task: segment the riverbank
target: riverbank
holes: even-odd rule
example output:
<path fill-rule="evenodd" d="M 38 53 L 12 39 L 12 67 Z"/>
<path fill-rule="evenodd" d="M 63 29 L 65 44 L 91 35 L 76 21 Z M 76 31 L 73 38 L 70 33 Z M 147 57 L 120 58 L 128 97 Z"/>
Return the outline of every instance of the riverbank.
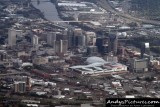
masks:
<path fill-rule="evenodd" d="M 52 3 L 51 0 L 48 0 L 44 2 L 43 0 L 39 0 L 41 1 L 39 3 L 33 2 L 35 1 L 31 2 L 33 6 L 41 12 L 44 16 L 44 18 L 48 20 L 49 21 L 58 21 L 62 20 L 60 19 L 55 5 L 52 0 Z"/>

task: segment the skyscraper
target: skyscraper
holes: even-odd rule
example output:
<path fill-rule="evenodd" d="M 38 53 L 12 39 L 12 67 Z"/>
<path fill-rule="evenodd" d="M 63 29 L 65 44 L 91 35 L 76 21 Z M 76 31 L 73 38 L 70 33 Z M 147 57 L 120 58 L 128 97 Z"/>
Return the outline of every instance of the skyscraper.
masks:
<path fill-rule="evenodd" d="M 79 35 L 75 37 L 75 46 L 78 47 L 84 47 L 86 44 L 86 39 L 85 35 Z"/>
<path fill-rule="evenodd" d="M 79 36 L 82 36 L 82 29 L 80 28 L 76 28 L 72 29 L 69 29 L 68 32 L 68 41 L 69 45 L 68 43 L 69 48 L 76 47 L 79 45 L 80 45 L 80 41 L 82 40 L 83 36 L 82 38 Z M 79 43 L 78 44 L 78 42 L 79 42 Z M 81 42 L 81 43 L 82 43 L 83 42 Z"/>
<path fill-rule="evenodd" d="M 115 55 L 117 54 L 118 42 L 118 35 L 114 33 L 110 33 L 109 36 L 109 45 L 108 43 L 109 47 L 109 52 L 113 52 L 114 56 Z"/>
<path fill-rule="evenodd" d="M 74 37 L 73 29 L 68 29 L 67 35 L 68 37 L 68 47 L 71 48 L 73 47 L 73 35 Z"/>
<path fill-rule="evenodd" d="M 99 52 L 103 54 L 108 52 L 108 40 L 109 42 L 108 38 L 104 37 L 100 37 L 102 38 L 97 38 L 96 41 L 96 45 L 98 49 Z"/>
<path fill-rule="evenodd" d="M 22 81 L 18 81 L 14 83 L 14 89 L 15 93 L 22 93 L 26 92 L 26 83 Z"/>
<path fill-rule="evenodd" d="M 150 47 L 149 43 L 142 43 L 141 50 L 141 58 L 144 58 L 144 54 L 148 54 L 146 55 L 150 56 Z"/>
<path fill-rule="evenodd" d="M 48 32 L 47 39 L 47 44 L 53 47 L 54 47 L 54 46 L 56 39 L 56 35 L 57 37 L 56 32 L 50 32 L 49 34 Z"/>
<path fill-rule="evenodd" d="M 27 90 L 30 90 L 32 85 L 31 84 L 31 77 L 27 77 L 26 82 L 26 86 Z"/>
<path fill-rule="evenodd" d="M 67 53 L 68 47 L 68 40 L 62 40 L 58 41 L 55 41 L 55 53 L 58 54 L 63 54 Z"/>
<path fill-rule="evenodd" d="M 16 30 L 16 34 L 18 37 L 22 37 L 23 35 L 23 31 L 21 30 Z"/>
<path fill-rule="evenodd" d="M 94 46 L 96 41 L 96 36 L 95 32 L 85 32 L 86 38 L 86 45 L 89 46 Z"/>
<path fill-rule="evenodd" d="M 14 29 L 9 29 L 8 34 L 8 45 L 11 46 L 11 47 L 16 45 L 16 30 Z"/>
<path fill-rule="evenodd" d="M 39 43 L 39 37 L 37 35 L 33 35 L 32 38 L 32 44 L 33 46 L 37 46 Z"/>

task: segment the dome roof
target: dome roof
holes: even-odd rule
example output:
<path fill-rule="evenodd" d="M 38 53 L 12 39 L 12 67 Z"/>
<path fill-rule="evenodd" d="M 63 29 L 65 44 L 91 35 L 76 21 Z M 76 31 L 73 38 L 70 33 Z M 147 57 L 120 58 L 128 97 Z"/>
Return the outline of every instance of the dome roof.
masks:
<path fill-rule="evenodd" d="M 25 63 L 24 64 L 23 62 L 22 67 L 29 66 L 33 66 L 33 64 L 28 62 Z"/>
<path fill-rule="evenodd" d="M 98 63 L 105 63 L 106 61 L 99 57 L 94 57 L 96 56 L 87 58 L 86 62 L 89 64 Z"/>

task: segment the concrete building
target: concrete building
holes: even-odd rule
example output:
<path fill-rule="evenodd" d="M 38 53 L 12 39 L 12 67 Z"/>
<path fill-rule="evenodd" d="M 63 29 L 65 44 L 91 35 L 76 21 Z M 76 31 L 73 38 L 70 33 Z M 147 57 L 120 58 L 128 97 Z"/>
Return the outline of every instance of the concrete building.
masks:
<path fill-rule="evenodd" d="M 75 43 L 76 47 L 82 47 L 86 46 L 86 37 L 83 35 L 79 35 L 75 37 Z"/>
<path fill-rule="evenodd" d="M 5 50 L 1 50 L 0 53 L 0 61 L 3 61 L 7 59 L 7 52 Z"/>
<path fill-rule="evenodd" d="M 86 44 L 87 46 L 94 45 L 95 47 L 96 40 L 96 36 L 95 32 L 85 32 L 86 40 Z"/>
<path fill-rule="evenodd" d="M 26 83 L 22 81 L 18 81 L 14 83 L 14 92 L 17 93 L 25 93 L 26 91 Z"/>
<path fill-rule="evenodd" d="M 89 104 L 81 104 L 81 107 L 94 107 Z"/>
<path fill-rule="evenodd" d="M 58 41 L 55 41 L 55 53 L 58 54 L 63 54 L 67 53 L 68 47 L 68 40 L 62 40 Z"/>
<path fill-rule="evenodd" d="M 27 77 L 26 82 L 26 86 L 27 90 L 30 90 L 32 85 L 31 82 L 31 77 Z"/>
<path fill-rule="evenodd" d="M 148 59 L 134 59 L 134 58 L 130 60 L 130 62 L 131 70 L 135 72 L 139 72 L 148 71 L 148 65 L 149 63 Z"/>
<path fill-rule="evenodd" d="M 69 47 L 69 48 L 76 47 L 79 45 L 83 44 L 82 43 L 81 41 L 82 41 L 84 37 L 83 37 L 82 33 L 82 29 L 80 28 L 76 28 L 68 30 L 68 39 L 69 43 L 68 41 L 69 45 L 68 43 Z"/>
<path fill-rule="evenodd" d="M 39 65 L 48 63 L 48 58 L 44 57 L 38 57 L 33 59 L 33 64 L 35 64 Z"/>
<path fill-rule="evenodd" d="M 16 30 L 16 34 L 18 37 L 22 37 L 23 35 L 23 31 L 21 30 Z"/>
<path fill-rule="evenodd" d="M 51 32 L 47 34 L 47 44 L 53 47 L 54 47 L 56 39 L 56 32 Z"/>
<path fill-rule="evenodd" d="M 118 41 L 118 35 L 114 33 L 110 33 L 109 36 L 109 45 L 108 43 L 109 48 L 109 52 L 113 52 L 114 55 L 117 55 Z"/>
<path fill-rule="evenodd" d="M 143 43 L 141 47 L 141 58 L 145 58 L 144 57 L 145 54 L 149 56 L 150 56 L 150 47 L 149 43 Z"/>
<path fill-rule="evenodd" d="M 96 41 L 96 45 L 98 49 L 98 53 L 99 52 L 103 54 L 108 52 L 109 51 L 108 48 L 108 43 L 109 45 L 108 40 L 109 42 L 108 38 L 101 37 L 103 38 L 97 38 Z"/>
<path fill-rule="evenodd" d="M 160 61 L 156 60 L 151 60 L 150 63 L 152 66 L 159 66 L 160 65 Z"/>
<path fill-rule="evenodd" d="M 73 47 L 73 35 L 74 37 L 73 29 L 68 29 L 67 36 L 68 34 L 68 47 L 71 48 Z"/>
<path fill-rule="evenodd" d="M 110 55 L 112 56 L 106 56 L 106 61 L 110 62 L 114 62 L 117 63 L 118 61 L 118 57 L 116 56 Z"/>
<path fill-rule="evenodd" d="M 98 50 L 97 52 L 97 46 L 88 46 L 87 49 L 87 54 L 89 55 L 93 55 L 97 54 Z"/>
<path fill-rule="evenodd" d="M 11 47 L 16 45 L 16 37 L 17 39 L 16 30 L 14 29 L 9 29 L 8 34 L 8 45 L 11 46 Z"/>
<path fill-rule="evenodd" d="M 32 44 L 34 47 L 38 45 L 39 43 L 39 37 L 37 35 L 33 35 L 32 38 Z"/>
<path fill-rule="evenodd" d="M 30 56 L 30 54 L 24 51 L 21 51 L 17 52 L 17 54 L 18 57 L 25 56 Z"/>

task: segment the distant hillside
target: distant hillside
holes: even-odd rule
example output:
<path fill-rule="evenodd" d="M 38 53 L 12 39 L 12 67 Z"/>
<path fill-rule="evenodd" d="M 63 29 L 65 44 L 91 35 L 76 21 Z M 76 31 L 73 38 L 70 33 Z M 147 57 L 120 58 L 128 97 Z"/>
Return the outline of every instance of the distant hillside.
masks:
<path fill-rule="evenodd" d="M 149 17 L 147 18 L 159 20 L 160 18 L 160 0 L 131 0 L 131 9 L 137 12 L 142 16 Z"/>

